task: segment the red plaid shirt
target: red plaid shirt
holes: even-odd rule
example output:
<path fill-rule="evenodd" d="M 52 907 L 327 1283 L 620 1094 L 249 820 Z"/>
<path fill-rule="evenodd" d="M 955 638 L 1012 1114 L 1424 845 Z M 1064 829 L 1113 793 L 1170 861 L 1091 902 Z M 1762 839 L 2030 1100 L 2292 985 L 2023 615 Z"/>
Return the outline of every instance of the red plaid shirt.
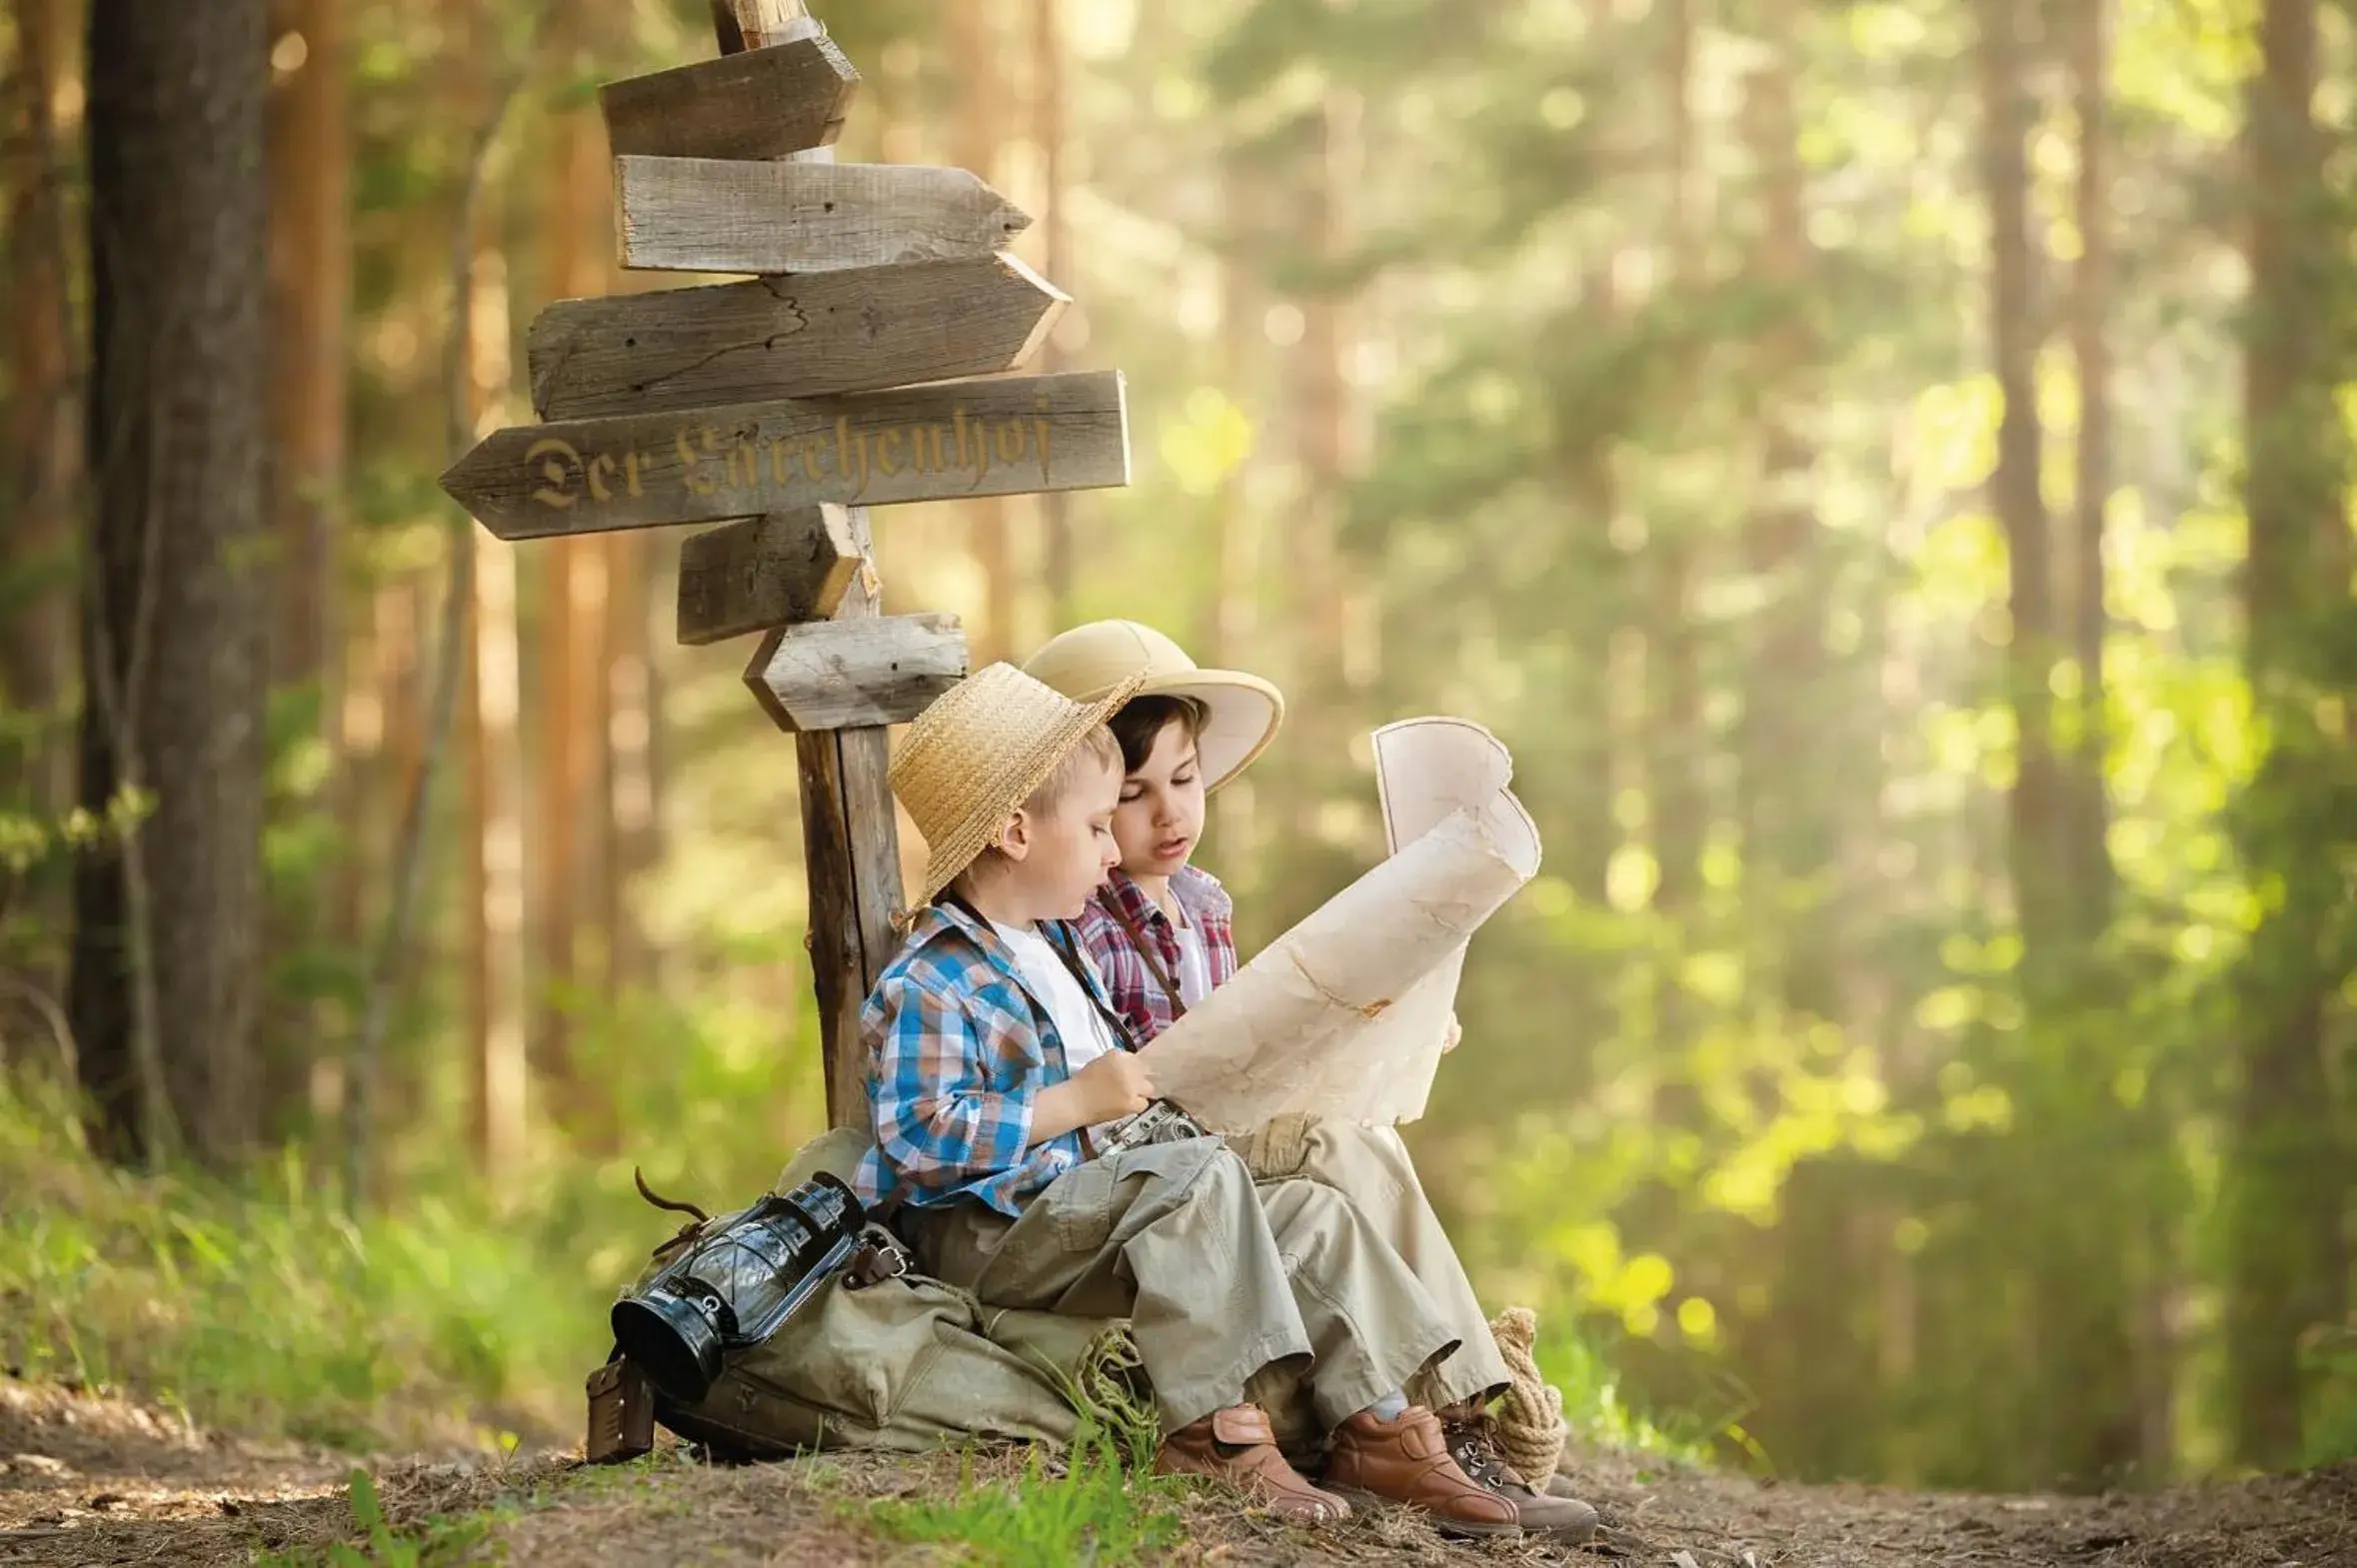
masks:
<path fill-rule="evenodd" d="M 1104 980 L 1113 1005 L 1129 1020 L 1141 1040 L 1150 1040 L 1169 1026 L 1182 1009 L 1131 937 L 1133 926 L 1153 948 L 1162 973 L 1176 982 L 1180 967 L 1179 940 L 1168 916 L 1131 876 L 1117 868 L 1106 886 L 1098 891 L 1076 924 L 1083 944 Z M 1232 902 L 1215 877 L 1189 864 L 1171 877 L 1171 889 L 1191 925 L 1201 933 L 1213 988 L 1226 982 L 1236 971 L 1237 961 L 1232 929 Z"/>

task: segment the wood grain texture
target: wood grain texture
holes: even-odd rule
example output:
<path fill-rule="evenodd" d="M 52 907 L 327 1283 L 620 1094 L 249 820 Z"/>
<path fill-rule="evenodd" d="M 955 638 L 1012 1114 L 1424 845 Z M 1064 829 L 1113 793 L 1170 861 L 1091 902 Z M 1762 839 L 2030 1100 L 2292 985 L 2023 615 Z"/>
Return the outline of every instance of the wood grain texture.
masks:
<path fill-rule="evenodd" d="M 913 165 L 737 162 L 697 158 L 623 156 L 615 160 L 621 263 L 633 269 L 762 274 L 819 272 L 995 254 L 1031 224 L 1031 217 L 966 170 Z"/>
<path fill-rule="evenodd" d="M 809 950 L 826 1060 L 826 1094 L 831 1125 L 868 1129 L 870 1112 L 867 1085 L 869 1062 L 859 1020 L 866 998 L 902 941 L 893 921 L 907 899 L 901 877 L 895 804 L 889 788 L 890 733 L 884 728 L 802 734 L 796 741 L 809 888 Z"/>
<path fill-rule="evenodd" d="M 685 541 L 681 549 L 677 609 L 677 636 L 681 645 L 702 646 L 747 634 L 831 617 L 865 563 L 853 541 L 851 508 L 821 505 L 730 524 Z"/>
<path fill-rule="evenodd" d="M 795 737 L 809 889 L 809 950 L 821 1022 L 827 1102 L 832 1126 L 868 1126 L 867 1056 L 859 1015 L 868 994 L 901 942 L 893 920 L 905 904 L 895 803 L 889 787 L 890 731 L 877 728 L 800 734 Z M 780 630 L 766 638 L 743 674 L 746 685 L 783 729 L 786 719 L 765 678 L 788 631 Z M 880 616 L 880 584 L 872 572 L 856 578 L 835 613 L 838 624 Z M 848 513 L 853 543 L 864 556 L 873 550 L 866 511 L 855 507 Z"/>
<path fill-rule="evenodd" d="M 790 728 L 799 733 L 908 723 L 967 674 L 968 648 L 965 631 L 955 615 L 922 614 L 822 622 L 794 627 L 778 640 L 763 679 Z"/>
<path fill-rule="evenodd" d="M 554 303 L 541 312 L 528 333 L 528 355 L 535 410 L 543 420 L 568 420 L 792 397 L 829 395 L 1006 372 L 1028 361 L 1071 301 L 1011 254 L 985 256 Z"/>
<path fill-rule="evenodd" d="M 1125 384 L 1119 371 L 948 383 L 940 386 L 512 428 L 491 435 L 441 477 L 444 490 L 501 538 L 515 540 L 631 528 L 728 521 L 827 503 L 873 505 L 1127 485 L 1130 471 Z"/>
<path fill-rule="evenodd" d="M 604 85 L 599 92 L 613 154 L 712 159 L 769 160 L 836 142 L 861 77 L 830 38 L 815 35 Z"/>
<path fill-rule="evenodd" d="M 730 8 L 740 48 L 761 48 L 823 30 L 802 0 L 731 0 Z M 724 31 L 723 48 L 726 53 L 728 48 Z"/>

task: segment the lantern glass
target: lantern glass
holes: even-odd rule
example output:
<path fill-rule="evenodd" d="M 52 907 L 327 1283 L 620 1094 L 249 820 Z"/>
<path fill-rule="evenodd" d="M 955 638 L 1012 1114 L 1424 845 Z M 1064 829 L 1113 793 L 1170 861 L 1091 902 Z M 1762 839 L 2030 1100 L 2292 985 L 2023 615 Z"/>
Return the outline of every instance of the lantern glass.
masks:
<path fill-rule="evenodd" d="M 611 1321 L 618 1344 L 665 1394 L 686 1404 L 701 1400 L 721 1373 L 728 1350 L 762 1342 L 778 1330 L 856 1251 L 867 1215 L 849 1186 L 824 1172 L 787 1195 L 772 1195 L 722 1222 L 650 1280 L 640 1292 L 616 1303 Z"/>

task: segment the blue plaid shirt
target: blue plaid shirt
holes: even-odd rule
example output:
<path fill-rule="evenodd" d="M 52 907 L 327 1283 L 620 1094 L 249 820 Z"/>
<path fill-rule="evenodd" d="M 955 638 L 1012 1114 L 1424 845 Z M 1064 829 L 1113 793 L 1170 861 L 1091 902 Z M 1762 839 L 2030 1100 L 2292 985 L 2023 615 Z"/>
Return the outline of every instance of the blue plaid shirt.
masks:
<path fill-rule="evenodd" d="M 1034 1102 L 1042 1090 L 1071 1076 L 1064 1046 L 1046 1007 L 1022 982 L 1015 957 L 997 933 L 956 905 L 937 904 L 920 911 L 900 952 L 885 969 L 862 1009 L 862 1034 L 869 1051 L 873 1144 L 859 1166 L 854 1185 L 866 1204 L 896 1197 L 912 1206 L 943 1205 L 969 1196 L 1013 1217 L 1034 1194 L 1091 1155 L 1080 1131 L 1031 1145 Z M 1049 925 L 1042 932 L 1059 944 L 1081 951 L 1068 927 Z M 1082 967 L 1093 996 L 1104 1002 L 1103 986 L 1084 956 Z"/>

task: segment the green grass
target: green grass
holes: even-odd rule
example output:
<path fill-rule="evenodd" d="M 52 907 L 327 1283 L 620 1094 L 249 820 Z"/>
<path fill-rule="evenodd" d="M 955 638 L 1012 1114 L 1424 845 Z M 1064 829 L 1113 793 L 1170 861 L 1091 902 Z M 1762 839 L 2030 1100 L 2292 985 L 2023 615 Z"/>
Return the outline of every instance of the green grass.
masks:
<path fill-rule="evenodd" d="M 1731 1399 L 1723 1411 L 1662 1418 L 1625 1402 L 1617 1374 L 1604 1347 L 1579 1333 L 1569 1312 L 1541 1320 L 1535 1358 L 1543 1378 L 1562 1392 L 1564 1421 L 1575 1437 L 1603 1446 L 1697 1464 L 1707 1464 L 1714 1448 L 1722 1442 L 1749 1452 L 1754 1446 L 1739 1423 L 1748 1408 Z"/>
<path fill-rule="evenodd" d="M 513 1446 L 507 1427 L 575 1420 L 567 1393 L 603 1353 L 594 1284 L 580 1270 L 536 1256 L 530 1236 L 484 1208 L 424 1197 L 401 1215 L 351 1221 L 328 1194 L 325 1176 L 292 1153 L 236 1186 L 185 1173 L 140 1176 L 90 1158 L 62 1098 L 0 1083 L 0 1362 L 22 1376 L 122 1392 L 210 1425 L 255 1436 L 283 1436 L 349 1449 L 458 1441 Z"/>
<path fill-rule="evenodd" d="M 1177 1544 L 1184 1530 L 1177 1505 L 1185 1492 L 1182 1481 L 1132 1472 L 1125 1464 L 1124 1443 L 1102 1425 L 1087 1422 L 1060 1470 L 1037 1448 L 1029 1454 L 1023 1475 L 1015 1483 L 977 1482 L 969 1455 L 955 1495 L 947 1499 L 897 1499 L 870 1503 L 861 1516 L 870 1527 L 894 1539 L 956 1546 L 955 1561 L 978 1568 L 1035 1568 L 1039 1565 L 1091 1564 L 1098 1568 L 1119 1568 Z"/>
<path fill-rule="evenodd" d="M 352 1451 L 399 1450 L 460 1441 L 487 1448 L 515 1444 L 517 1433 L 567 1442 L 579 1431 L 581 1378 L 606 1355 L 603 1307 L 609 1293 L 675 1225 L 631 1193 L 628 1164 L 550 1168 L 498 1204 L 460 1171 L 434 1183 L 413 1179 L 398 1211 L 349 1218 L 329 1192 L 327 1174 L 291 1150 L 235 1184 L 184 1171 L 141 1176 L 91 1158 L 63 1095 L 0 1076 L 0 1365 L 24 1376 L 114 1390 L 217 1428 L 257 1437 L 286 1436 Z M 1565 1313 L 1545 1317 L 1539 1364 L 1564 1393 L 1566 1418 L 1583 1439 L 1692 1460 L 1741 1435 L 1732 1418 L 1659 1421 L 1625 1404 L 1606 1356 Z M 1090 1460 L 1024 1489 L 1041 1495 L 1040 1528 L 1084 1533 L 1123 1491 L 1118 1472 Z M 1104 1442 L 1142 1472 L 1154 1451 L 1153 1422 L 1087 1388 L 1069 1394 L 1094 1412 Z M 752 1179 L 688 1181 L 689 1195 L 721 1203 Z M 981 1518 L 1004 1504 L 986 1487 L 956 1505 Z M 766 1149 L 735 1162 L 750 1168 L 776 1153 Z"/>
<path fill-rule="evenodd" d="M 388 1522 L 371 1477 L 357 1466 L 350 1473 L 350 1503 L 355 1532 L 367 1543 L 359 1548 L 345 1543 L 288 1552 L 258 1554 L 254 1568 L 437 1568 L 473 1558 L 486 1541 L 498 1515 L 489 1511 L 460 1519 L 431 1521 L 417 1531 L 395 1531 Z"/>

